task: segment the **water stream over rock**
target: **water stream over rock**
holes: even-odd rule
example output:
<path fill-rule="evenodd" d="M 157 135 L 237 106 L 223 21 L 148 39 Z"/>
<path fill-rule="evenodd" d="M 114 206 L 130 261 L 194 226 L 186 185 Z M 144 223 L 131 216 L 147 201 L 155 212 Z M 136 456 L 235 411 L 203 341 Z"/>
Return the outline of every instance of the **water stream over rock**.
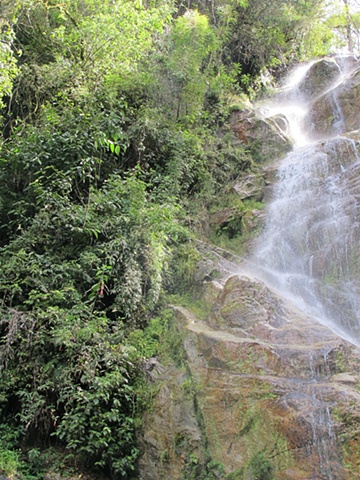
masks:
<path fill-rule="evenodd" d="M 288 133 L 294 140 L 294 150 L 288 154 L 278 167 L 277 180 L 273 190 L 273 198 L 268 209 L 265 229 L 258 241 L 251 260 L 254 274 L 313 318 L 355 345 L 360 346 L 360 213 L 358 182 L 360 170 L 359 145 L 360 135 L 353 135 L 356 139 L 346 137 L 347 122 L 341 106 L 341 95 L 350 79 L 356 74 L 356 63 L 329 61 L 320 63 L 312 63 L 293 73 L 284 89 L 272 104 L 262 106 L 262 114 L 270 116 L 282 114 L 288 118 Z M 304 398 L 311 402 L 310 417 L 314 446 L 319 459 L 319 474 L 323 479 L 331 480 L 340 476 L 332 466 L 337 463 L 336 440 L 328 406 L 322 391 L 316 386 L 322 379 L 313 368 L 313 352 L 309 350 L 310 382 L 302 386 Z M 322 100 L 327 107 L 324 116 L 313 110 Z"/>
<path fill-rule="evenodd" d="M 294 150 L 287 155 L 278 168 L 277 181 L 268 211 L 265 231 L 259 240 L 251 261 L 261 267 L 255 273 L 283 295 L 293 300 L 296 305 L 343 337 L 360 346 L 360 281 L 359 277 L 360 255 L 360 197 L 357 188 L 360 169 L 359 141 L 346 136 L 347 121 L 343 112 L 341 98 L 348 85 L 357 74 L 356 63 L 335 60 L 310 64 L 295 74 L 296 84 L 293 73 L 290 81 L 272 104 L 261 106 L 263 114 L 272 115 L 281 113 L 289 118 L 289 133 L 295 141 Z M 333 108 L 331 114 L 325 111 L 322 116 L 317 112 L 318 121 L 310 121 L 314 106 L 320 104 L 320 98 L 324 105 L 329 101 Z M 328 126 L 326 132 L 322 131 L 325 122 Z M 360 139 L 360 135 L 353 135 L 356 139 Z"/>
<path fill-rule="evenodd" d="M 200 240 L 196 246 L 201 261 L 195 275 L 210 313 L 202 321 L 186 308 L 174 305 L 177 332 L 182 350 L 183 367 L 162 366 L 155 361 L 149 375 L 158 388 L 151 411 L 145 415 L 140 439 L 139 480 L 206 478 L 226 480 L 248 480 L 254 478 L 285 480 L 358 480 L 360 476 L 360 279 L 360 154 L 360 65 L 350 58 L 317 61 L 296 72 L 272 103 L 259 106 L 260 114 L 265 122 L 253 113 L 239 112 L 233 117 L 233 132 L 241 142 L 251 141 L 255 132 L 262 131 L 261 159 L 270 151 L 283 157 L 268 167 L 277 172 L 264 228 L 251 255 L 239 265 L 239 257 Z M 233 186 L 238 195 L 257 195 L 264 183 L 254 181 L 254 176 L 248 175 Z M 289 154 L 288 136 L 296 137 L 297 143 Z"/>

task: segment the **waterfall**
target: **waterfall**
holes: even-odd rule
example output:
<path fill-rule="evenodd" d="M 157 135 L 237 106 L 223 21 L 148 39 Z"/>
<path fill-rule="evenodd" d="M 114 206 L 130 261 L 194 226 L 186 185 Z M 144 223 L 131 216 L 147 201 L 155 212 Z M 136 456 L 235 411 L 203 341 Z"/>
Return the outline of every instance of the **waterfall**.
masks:
<path fill-rule="evenodd" d="M 253 253 L 244 268 L 248 274 L 258 278 L 313 319 L 329 328 L 337 335 L 360 347 L 360 160 L 354 135 L 347 133 L 349 122 L 344 114 L 342 94 L 351 75 L 359 69 L 358 63 L 345 60 L 326 62 L 326 75 L 322 75 L 320 62 L 313 62 L 299 68 L 293 73 L 273 100 L 258 106 L 258 112 L 265 119 L 274 115 L 282 115 L 287 118 L 288 130 L 282 133 L 293 138 L 294 148 L 286 157 L 277 164 L 277 180 L 273 188 L 272 197 L 267 209 L 266 224 L 255 245 Z M 331 375 L 327 360 L 327 351 L 324 345 L 324 370 L 318 373 L 313 367 L 313 353 L 310 349 L 308 355 L 310 375 L 292 395 L 303 403 L 309 405 L 309 420 L 312 432 L 308 447 L 309 459 L 315 451 L 319 467 L 316 478 L 331 480 L 338 478 L 334 466 L 340 463 L 337 451 L 337 443 L 330 413 L 332 406 L 322 392 L 321 385 L 327 382 Z M 314 82 L 309 74 L 317 69 L 320 82 Z M 317 113 L 324 106 L 328 116 L 324 119 Z"/>
<path fill-rule="evenodd" d="M 314 61 L 294 72 L 275 99 L 258 107 L 259 112 L 264 118 L 280 114 L 287 116 L 289 128 L 287 133 L 293 138 L 294 148 L 279 165 L 276 184 L 273 189 L 273 197 L 267 210 L 267 221 L 263 232 L 258 240 L 251 259 L 252 264 L 257 265 L 252 272 L 319 322 L 327 326 L 340 336 L 355 344 L 360 346 L 360 207 L 359 190 L 355 190 L 360 171 L 360 162 L 356 142 L 349 136 L 345 136 L 347 124 L 337 97 L 344 83 L 355 67 L 345 69 L 347 62 L 330 61 L 327 68 L 331 74 L 329 79 L 321 78 L 323 85 L 311 84 L 307 79 L 307 74 L 314 65 Z M 324 133 L 308 113 L 325 93 L 331 111 L 332 126 Z"/>

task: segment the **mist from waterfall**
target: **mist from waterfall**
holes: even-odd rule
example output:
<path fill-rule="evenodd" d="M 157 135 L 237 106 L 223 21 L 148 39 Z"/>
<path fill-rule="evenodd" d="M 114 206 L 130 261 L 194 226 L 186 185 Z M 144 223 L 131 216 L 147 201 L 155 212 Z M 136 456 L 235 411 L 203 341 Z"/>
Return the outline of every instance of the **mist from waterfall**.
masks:
<path fill-rule="evenodd" d="M 306 87 L 306 76 L 314 62 L 301 67 L 293 72 L 273 101 L 259 105 L 258 109 L 263 118 L 281 115 L 287 118 L 288 130 L 282 133 L 293 138 L 294 148 L 279 165 L 272 200 L 267 211 L 267 221 L 263 232 L 258 240 L 249 264 L 251 272 L 318 321 L 332 329 L 335 333 L 355 344 L 360 345 L 360 209 L 359 200 L 350 187 L 359 178 L 360 162 L 355 141 L 351 138 L 344 136 L 345 122 L 337 100 L 337 93 L 349 73 L 346 59 L 334 61 L 333 75 L 329 83 L 321 86 L 321 90 Z M 331 134 L 319 133 L 309 119 L 308 111 L 325 92 L 331 100 L 333 124 Z"/>

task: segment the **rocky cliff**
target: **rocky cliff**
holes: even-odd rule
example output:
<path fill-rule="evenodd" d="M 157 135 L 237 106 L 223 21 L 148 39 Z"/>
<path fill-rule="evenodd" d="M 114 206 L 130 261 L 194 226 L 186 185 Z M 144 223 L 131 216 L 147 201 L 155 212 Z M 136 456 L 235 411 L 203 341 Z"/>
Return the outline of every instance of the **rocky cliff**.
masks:
<path fill-rule="evenodd" d="M 180 306 L 172 306 L 182 354 L 182 363 L 161 365 L 154 359 L 149 382 L 158 387 L 151 410 L 145 415 L 139 441 L 141 452 L 139 471 L 139 480 L 190 479 L 326 480 L 359 479 L 360 472 L 360 348 L 342 338 L 312 316 L 299 309 L 267 285 L 238 266 L 236 257 L 224 255 L 221 250 L 197 244 L 203 260 L 196 279 L 202 284 L 201 295 L 211 313 L 201 321 L 190 310 Z M 343 136 L 330 145 L 326 139 L 315 146 L 322 153 L 335 148 L 336 154 L 330 157 L 327 177 L 321 174 L 317 180 L 319 189 L 324 188 L 331 172 L 336 170 L 336 180 L 352 199 L 349 204 L 357 216 L 360 195 L 358 178 L 360 134 L 353 130 L 360 129 L 357 97 L 360 84 L 359 68 L 354 63 L 342 86 L 326 91 L 326 79 L 337 82 L 340 72 L 333 59 L 313 64 L 298 90 L 311 96 L 310 118 L 317 133 L 328 137 L 337 133 L 333 111 L 327 106 L 335 97 L 343 123 Z M 249 118 L 239 111 L 232 119 L 235 134 L 241 142 L 267 143 L 260 151 L 268 155 L 271 144 L 266 138 L 274 127 L 280 139 L 280 149 L 274 157 L 284 155 L 288 141 L 280 134 L 286 130 L 279 119 L 268 128 L 251 114 Z M 313 242 L 312 274 L 318 281 L 328 278 L 340 249 L 319 249 L 309 227 L 309 243 Z M 262 195 L 270 176 L 264 173 L 260 184 L 257 178 L 245 178 L 235 186 L 242 195 Z M 346 308 L 340 297 L 337 303 L 339 311 Z M 354 280 L 357 265 L 351 262 Z M 336 299 L 336 277 L 333 290 Z"/>
<path fill-rule="evenodd" d="M 146 415 L 142 440 L 141 479 L 186 478 L 226 478 L 231 479 L 254 478 L 298 479 L 359 478 L 358 454 L 360 445 L 359 430 L 360 408 L 359 378 L 360 354 L 357 348 L 338 337 L 326 328 L 287 304 L 261 282 L 241 275 L 232 275 L 219 289 L 219 282 L 210 282 L 207 286 L 216 298 L 207 321 L 200 321 L 189 311 L 181 307 L 174 307 L 186 357 L 185 366 L 179 370 L 172 366 L 163 367 L 156 373 L 159 389 L 152 411 Z M 224 468 L 215 477 L 210 476 L 209 467 L 218 463 Z"/>

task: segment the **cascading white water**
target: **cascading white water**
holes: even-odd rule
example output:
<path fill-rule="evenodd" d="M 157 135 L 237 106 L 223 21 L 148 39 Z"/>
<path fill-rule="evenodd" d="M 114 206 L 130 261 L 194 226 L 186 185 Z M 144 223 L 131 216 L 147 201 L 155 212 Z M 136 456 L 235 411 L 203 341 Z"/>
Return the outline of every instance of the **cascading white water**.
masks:
<path fill-rule="evenodd" d="M 305 77 L 314 64 L 309 64 L 296 71 L 273 102 L 259 106 L 260 114 L 264 117 L 283 114 L 288 120 L 288 132 L 283 132 L 294 139 L 294 148 L 278 166 L 277 181 L 273 189 L 273 197 L 268 208 L 266 225 L 246 269 L 311 316 L 314 320 L 326 325 L 338 335 L 360 347 L 360 160 L 356 143 L 350 135 L 345 136 L 347 123 L 338 99 L 338 93 L 347 77 L 347 71 L 334 61 L 328 70 L 332 72 L 331 80 L 320 85 L 309 85 Z M 319 385 L 331 375 L 329 367 L 319 374 L 312 366 L 312 350 L 308 354 L 311 376 L 301 386 L 296 394 L 305 402 L 310 402 L 309 419 L 312 430 L 312 437 L 308 446 L 310 456 L 315 450 L 320 468 L 315 479 L 334 480 L 338 476 L 333 466 L 340 462 L 337 456 L 336 439 L 330 415 L 329 403 L 320 392 Z M 325 90 L 327 94 L 327 105 L 331 105 L 331 129 L 317 128 L 308 112 L 319 101 Z M 324 350 L 324 365 L 327 366 L 326 354 Z"/>
<path fill-rule="evenodd" d="M 322 92 L 313 88 L 310 94 L 304 83 L 305 75 L 312 64 L 295 73 L 273 103 L 259 106 L 262 116 L 285 115 L 289 122 L 289 132 L 295 143 L 294 149 L 281 163 L 278 170 L 278 179 L 273 191 L 273 199 L 268 208 L 266 227 L 258 242 L 251 261 L 258 266 L 254 273 L 280 293 L 293 301 L 302 309 L 343 337 L 360 346 L 360 198 L 351 186 L 356 183 L 360 170 L 360 161 L 355 141 L 344 136 L 345 122 L 337 98 L 338 89 L 347 74 L 334 62 L 333 75 L 330 84 L 324 86 L 333 106 L 333 124 L 331 134 L 321 139 L 309 123 L 308 110 L 314 101 L 321 96 Z"/>

